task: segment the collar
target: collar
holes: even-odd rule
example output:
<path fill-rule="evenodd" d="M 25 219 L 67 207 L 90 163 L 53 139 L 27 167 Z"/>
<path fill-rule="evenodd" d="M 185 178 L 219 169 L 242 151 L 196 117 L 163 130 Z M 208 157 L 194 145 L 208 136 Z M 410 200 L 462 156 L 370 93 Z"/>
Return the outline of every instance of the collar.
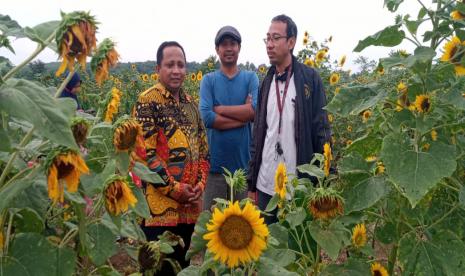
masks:
<path fill-rule="evenodd" d="M 172 94 L 164 85 L 159 82 L 154 87 L 157 91 L 167 99 L 171 99 L 174 101 L 176 100 Z M 183 88 L 181 86 L 179 93 L 179 102 L 182 103 L 188 103 L 192 100 L 190 96 L 185 93 Z"/>

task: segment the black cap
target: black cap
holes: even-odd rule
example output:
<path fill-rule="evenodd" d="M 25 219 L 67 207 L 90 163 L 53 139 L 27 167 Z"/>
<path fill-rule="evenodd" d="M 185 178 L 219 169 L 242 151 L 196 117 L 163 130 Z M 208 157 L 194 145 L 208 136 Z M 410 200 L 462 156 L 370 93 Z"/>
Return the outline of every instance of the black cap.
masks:
<path fill-rule="evenodd" d="M 229 36 L 235 40 L 240 44 L 241 42 L 241 36 L 237 30 L 237 29 L 231 26 L 224 26 L 218 31 L 216 36 L 215 39 L 215 45 L 218 46 L 225 36 Z"/>

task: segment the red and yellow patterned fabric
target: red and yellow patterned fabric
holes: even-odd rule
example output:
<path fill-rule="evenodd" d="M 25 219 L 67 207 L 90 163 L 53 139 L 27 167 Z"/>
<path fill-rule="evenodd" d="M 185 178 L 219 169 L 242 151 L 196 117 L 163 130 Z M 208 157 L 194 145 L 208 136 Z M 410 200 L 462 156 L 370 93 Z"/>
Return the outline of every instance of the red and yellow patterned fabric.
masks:
<path fill-rule="evenodd" d="M 174 226 L 180 223 L 195 223 L 201 210 L 201 200 L 197 204 L 189 205 L 180 204 L 177 200 L 182 185 L 199 186 L 204 189 L 209 170 L 208 149 L 205 129 L 196 105 L 182 90 L 178 102 L 162 84 L 159 83 L 140 95 L 134 112 L 135 117 L 142 125 L 146 149 L 146 161 L 148 168 L 161 176 L 165 183 L 143 183 L 145 195 L 151 212 L 151 218 L 145 220 L 145 226 Z"/>

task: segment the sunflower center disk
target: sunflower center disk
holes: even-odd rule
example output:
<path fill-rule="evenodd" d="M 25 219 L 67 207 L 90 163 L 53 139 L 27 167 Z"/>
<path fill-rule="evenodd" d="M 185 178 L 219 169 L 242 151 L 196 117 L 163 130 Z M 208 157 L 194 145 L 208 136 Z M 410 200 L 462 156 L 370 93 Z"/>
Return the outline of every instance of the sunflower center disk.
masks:
<path fill-rule="evenodd" d="M 70 174 L 73 171 L 74 167 L 72 164 L 68 163 L 61 162 L 57 164 L 58 175 L 58 179 L 60 179 L 64 178 Z"/>
<path fill-rule="evenodd" d="M 253 237 L 253 230 L 251 226 L 247 220 L 240 216 L 229 216 L 225 221 L 219 230 L 219 235 L 221 240 L 224 245 L 231 249 L 237 250 L 238 249 L 243 249 L 247 247 L 251 241 Z"/>

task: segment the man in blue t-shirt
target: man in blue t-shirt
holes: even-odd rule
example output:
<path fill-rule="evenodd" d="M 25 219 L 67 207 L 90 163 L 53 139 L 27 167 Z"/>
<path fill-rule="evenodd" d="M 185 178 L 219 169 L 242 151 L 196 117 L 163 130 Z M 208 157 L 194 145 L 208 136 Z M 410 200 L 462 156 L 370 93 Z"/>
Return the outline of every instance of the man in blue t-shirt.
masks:
<path fill-rule="evenodd" d="M 223 175 L 223 167 L 233 173 L 239 169 L 247 170 L 250 157 L 251 131 L 251 123 L 254 117 L 254 111 L 258 96 L 258 77 L 254 72 L 239 70 L 237 65 L 238 57 L 241 47 L 241 37 L 238 31 L 232 26 L 224 26 L 218 32 L 215 38 L 215 48 L 221 63 L 220 69 L 206 75 L 202 80 L 200 88 L 200 100 L 199 107 L 202 118 L 206 127 L 210 152 L 210 171 L 203 197 L 203 209 L 208 211 L 214 203 L 214 198 L 230 199 L 230 191 Z M 234 200 L 239 200 L 247 197 L 247 191 L 234 194 Z"/>

